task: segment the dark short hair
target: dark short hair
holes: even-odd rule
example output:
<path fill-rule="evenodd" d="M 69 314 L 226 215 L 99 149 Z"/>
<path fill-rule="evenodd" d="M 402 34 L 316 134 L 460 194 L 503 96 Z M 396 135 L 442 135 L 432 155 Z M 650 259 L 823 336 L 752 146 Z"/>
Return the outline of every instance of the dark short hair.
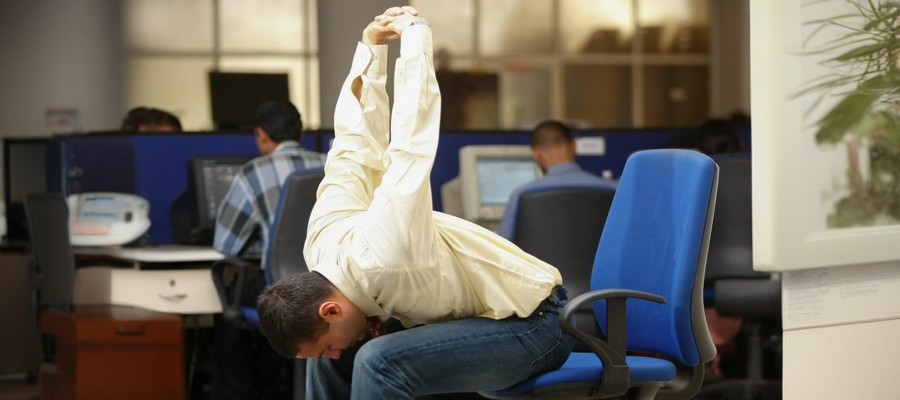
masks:
<path fill-rule="evenodd" d="M 532 131 L 530 136 L 531 144 L 533 148 L 548 146 L 556 146 L 571 143 L 573 139 L 570 128 L 562 122 L 554 120 L 545 120 L 537 125 Z"/>
<path fill-rule="evenodd" d="M 716 118 L 712 118 L 705 121 L 699 128 L 697 132 L 697 149 L 704 154 L 710 154 L 733 153 L 742 151 L 742 145 L 736 129 L 733 123 L 728 120 Z"/>
<path fill-rule="evenodd" d="M 258 298 L 257 303 L 261 331 L 266 337 L 274 350 L 286 358 L 296 358 L 299 343 L 313 341 L 327 329 L 327 324 L 318 314 L 319 307 L 332 293 L 335 287 L 318 272 L 304 272 L 287 277 L 264 289 Z"/>
<path fill-rule="evenodd" d="M 273 142 L 280 143 L 286 140 L 292 140 L 299 141 L 302 136 L 303 125 L 300 113 L 297 109 L 290 101 L 282 100 L 274 100 L 272 101 L 267 101 L 259 105 L 256 111 L 256 116 L 257 126 L 261 127 L 268 135 Z"/>
<path fill-rule="evenodd" d="M 173 114 L 157 108 L 139 106 L 129 110 L 123 120 L 120 129 L 126 132 L 136 132 L 141 125 L 166 125 L 174 127 L 176 131 L 181 131 L 182 127 L 179 119 Z"/>

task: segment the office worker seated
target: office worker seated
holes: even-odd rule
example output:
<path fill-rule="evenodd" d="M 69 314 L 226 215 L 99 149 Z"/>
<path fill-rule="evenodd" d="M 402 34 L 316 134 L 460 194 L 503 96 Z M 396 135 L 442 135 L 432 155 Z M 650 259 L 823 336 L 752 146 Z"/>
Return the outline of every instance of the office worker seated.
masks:
<path fill-rule="evenodd" d="M 229 256 L 254 256 L 264 254 L 269 238 L 269 228 L 273 221 L 282 186 L 289 175 L 298 170 L 321 168 L 324 164 L 325 155 L 304 149 L 299 144 L 303 127 L 300 115 L 294 105 L 287 101 L 269 101 L 260 105 L 256 112 L 257 126 L 255 130 L 256 144 L 261 155 L 244 165 L 236 175 L 218 210 L 214 236 L 214 249 Z M 277 389 L 275 383 L 285 362 L 271 348 L 259 332 L 233 326 L 217 315 L 215 321 L 216 374 L 214 380 L 213 399 L 250 399 L 265 398 L 264 393 Z M 241 293 L 244 305 L 252 306 L 265 283 L 263 276 L 256 279 L 247 279 Z"/>
<path fill-rule="evenodd" d="M 558 271 L 489 231 L 467 221 L 433 210 L 429 179 L 438 143 L 441 101 L 433 67 L 432 31 L 412 7 L 395 7 L 378 16 L 365 29 L 338 99 L 334 123 L 336 135 L 311 217 L 304 254 L 311 271 L 283 279 L 263 291 L 258 304 L 261 327 L 275 349 L 285 357 L 307 358 L 308 399 L 411 399 L 418 396 L 505 388 L 538 373 L 558 368 L 567 358 L 575 341 L 561 330 L 557 318 L 566 297 Z M 395 101 L 391 116 L 385 86 L 388 65 L 386 41 L 400 38 L 400 56 L 395 65 Z M 331 361 L 346 355 L 344 350 L 373 335 L 356 353 L 350 382 L 337 375 Z M 393 316 L 407 328 L 382 335 L 378 322 Z"/>
<path fill-rule="evenodd" d="M 602 178 L 583 170 L 576 162 L 576 144 L 569 127 L 559 121 L 547 120 L 538 124 L 532 131 L 530 136 L 531 148 L 535 160 L 544 173 L 543 177 L 518 188 L 512 193 L 500 221 L 499 234 L 508 239 L 513 239 L 515 222 L 519 199 L 523 192 L 546 187 L 554 187 L 563 185 L 589 187 L 604 187 L 615 188 L 617 184 L 616 180 Z"/>
<path fill-rule="evenodd" d="M 182 128 L 180 120 L 173 114 L 167 111 L 156 108 L 140 106 L 128 111 L 121 124 L 120 130 L 124 132 L 181 132 Z"/>

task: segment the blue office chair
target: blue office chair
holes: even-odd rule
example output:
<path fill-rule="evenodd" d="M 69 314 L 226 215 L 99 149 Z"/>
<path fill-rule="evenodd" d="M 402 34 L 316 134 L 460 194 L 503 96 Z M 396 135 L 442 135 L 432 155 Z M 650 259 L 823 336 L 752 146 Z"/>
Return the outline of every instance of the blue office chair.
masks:
<path fill-rule="evenodd" d="M 591 272 L 598 245 L 615 192 L 609 185 L 597 186 L 574 186 L 561 184 L 524 191 L 519 198 L 513 229 L 512 242 L 530 254 L 554 266 L 560 271 L 570 298 L 590 291 Z M 576 311 L 576 326 L 588 334 L 597 335 L 600 331 L 592 310 L 586 308 Z M 590 351 L 585 344 L 576 343 L 575 351 Z"/>
<path fill-rule="evenodd" d="M 269 242 L 265 259 L 264 278 L 267 286 L 291 274 L 308 271 L 303 255 L 303 248 L 306 237 L 309 217 L 316 200 L 316 191 L 324 175 L 320 170 L 295 172 L 287 178 L 282 188 L 274 222 L 270 229 Z M 248 328 L 258 328 L 259 319 L 256 307 L 241 304 L 243 282 L 249 275 L 259 273 L 259 264 L 237 257 L 228 257 L 213 264 L 212 269 L 213 280 L 223 308 L 223 317 L 230 322 Z M 226 279 L 230 267 L 235 269 L 234 279 Z M 231 297 L 227 295 L 226 286 L 233 281 Z"/>
<path fill-rule="evenodd" d="M 628 159 L 607 218 L 595 257 L 589 292 L 573 298 L 562 310 L 559 319 L 563 329 L 591 348 L 591 352 L 574 352 L 560 369 L 531 378 L 511 387 L 482 395 L 497 399 L 549 398 L 558 399 L 590 399 L 616 397 L 658 398 L 689 398 L 699 390 L 703 380 L 704 364 L 714 357 L 715 349 L 706 324 L 703 305 L 703 284 L 707 249 L 716 195 L 718 168 L 710 157 L 691 150 L 664 149 L 635 152 Z M 591 336 L 577 329 L 572 320 L 574 311 L 591 303 L 598 322 L 606 338 Z"/>

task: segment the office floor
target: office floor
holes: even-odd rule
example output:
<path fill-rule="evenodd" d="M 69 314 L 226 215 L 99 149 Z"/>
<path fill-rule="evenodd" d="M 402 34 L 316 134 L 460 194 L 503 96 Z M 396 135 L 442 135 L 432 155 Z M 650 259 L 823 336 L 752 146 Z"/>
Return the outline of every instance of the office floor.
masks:
<path fill-rule="evenodd" d="M 37 380 L 28 380 L 26 374 L 18 374 L 0 377 L 0 400 L 36 400 L 40 399 L 40 392 Z"/>

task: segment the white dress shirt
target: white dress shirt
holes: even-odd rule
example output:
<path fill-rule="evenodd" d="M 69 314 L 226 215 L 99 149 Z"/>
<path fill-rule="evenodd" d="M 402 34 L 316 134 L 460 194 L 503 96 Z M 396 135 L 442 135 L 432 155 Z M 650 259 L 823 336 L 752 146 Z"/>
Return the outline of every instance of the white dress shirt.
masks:
<path fill-rule="evenodd" d="M 400 57 L 395 66 L 395 97 L 392 115 L 388 116 L 389 102 L 385 88 L 387 65 L 387 45 L 358 44 L 349 75 L 342 87 L 335 113 L 336 136 L 325 166 L 326 175 L 318 190 L 318 200 L 312 213 L 304 253 L 311 270 L 322 274 L 369 316 L 394 316 L 407 326 L 478 316 L 500 319 L 511 316 L 528 317 L 562 279 L 557 269 L 526 253 L 510 242 L 479 226 L 458 218 L 433 211 L 429 178 L 438 142 L 440 115 L 440 93 L 434 73 L 431 30 L 427 26 L 413 25 L 402 33 Z"/>

